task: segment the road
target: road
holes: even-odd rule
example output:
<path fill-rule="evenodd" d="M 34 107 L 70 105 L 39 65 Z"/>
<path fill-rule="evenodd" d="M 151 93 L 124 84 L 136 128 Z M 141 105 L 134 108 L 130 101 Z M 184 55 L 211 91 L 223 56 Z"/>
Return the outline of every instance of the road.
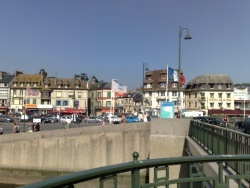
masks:
<path fill-rule="evenodd" d="M 58 122 L 56 123 L 40 123 L 41 131 L 55 130 L 60 129 L 65 129 L 64 125 Z M 13 133 L 13 122 L 11 123 L 0 122 L 0 124 L 3 128 L 3 134 L 15 134 L 17 133 Z M 79 125 L 75 123 L 71 124 L 71 128 L 77 128 L 78 126 L 82 127 L 93 126 L 99 126 L 102 124 L 98 123 L 87 123 L 83 122 Z M 30 124 L 30 122 L 20 122 L 16 121 L 14 122 L 19 123 L 20 127 L 20 132 L 27 132 Z"/>

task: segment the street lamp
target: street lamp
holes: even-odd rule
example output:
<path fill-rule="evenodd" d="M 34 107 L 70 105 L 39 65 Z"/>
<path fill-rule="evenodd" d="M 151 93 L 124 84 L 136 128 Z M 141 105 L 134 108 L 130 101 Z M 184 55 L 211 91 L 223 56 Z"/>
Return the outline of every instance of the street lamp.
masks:
<path fill-rule="evenodd" d="M 147 63 L 143 63 L 143 67 L 142 72 L 143 70 L 142 75 L 142 94 L 144 97 L 144 85 L 145 75 L 144 71 L 148 71 L 149 69 L 148 68 L 148 64 Z M 143 101 L 142 99 L 142 103 L 143 105 Z M 143 97 L 142 96 L 142 98 L 143 98 Z"/>
<path fill-rule="evenodd" d="M 142 82 L 143 80 L 142 85 L 142 104 L 143 106 L 144 96 L 144 84 L 145 76 L 145 72 L 144 71 L 148 71 L 149 69 L 147 63 L 143 63 L 143 79 Z"/>
<path fill-rule="evenodd" d="M 188 28 L 181 28 L 181 25 L 179 28 L 179 56 L 178 71 L 178 97 L 177 104 L 179 107 L 179 113 L 181 114 L 179 114 L 181 118 L 182 108 L 182 102 L 180 94 L 180 89 L 181 83 L 180 79 L 181 75 L 180 77 L 181 73 L 181 41 L 182 31 L 185 30 L 186 30 L 187 33 L 184 39 L 187 40 L 188 40 L 192 39 L 189 33 L 189 32 Z"/>

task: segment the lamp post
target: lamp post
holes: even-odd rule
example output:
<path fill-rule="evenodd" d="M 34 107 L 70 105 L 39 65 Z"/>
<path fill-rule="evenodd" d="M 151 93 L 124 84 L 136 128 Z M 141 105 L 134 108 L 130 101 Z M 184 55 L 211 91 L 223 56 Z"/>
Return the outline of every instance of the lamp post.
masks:
<path fill-rule="evenodd" d="M 177 103 L 179 110 L 180 116 L 181 118 L 182 108 L 182 102 L 180 92 L 181 83 L 180 79 L 181 75 L 180 77 L 181 73 L 181 43 L 182 31 L 185 30 L 186 30 L 187 33 L 184 39 L 187 40 L 188 40 L 192 39 L 189 33 L 189 32 L 188 28 L 182 28 L 180 25 L 179 30 L 179 56 L 178 71 L 178 96 Z"/>
<path fill-rule="evenodd" d="M 144 98 L 144 85 L 145 75 L 145 71 L 148 71 L 149 69 L 147 63 L 143 63 L 143 74 L 142 87 L 142 104 L 143 106 Z"/>

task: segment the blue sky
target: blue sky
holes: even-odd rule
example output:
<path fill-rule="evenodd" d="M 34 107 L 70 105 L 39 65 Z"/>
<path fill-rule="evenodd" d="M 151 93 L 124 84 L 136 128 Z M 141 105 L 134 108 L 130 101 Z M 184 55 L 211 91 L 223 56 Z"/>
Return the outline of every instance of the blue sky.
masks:
<path fill-rule="evenodd" d="M 63 78 L 70 78 L 75 74 L 86 73 L 90 79 L 94 75 L 100 80 L 109 81 L 116 78 L 120 84 L 127 85 L 129 89 L 139 88 L 142 84 L 143 63 L 147 64 L 150 70 L 166 69 L 167 65 L 173 68 L 178 69 L 179 27 L 188 28 L 193 40 L 183 40 L 187 31 L 183 29 L 181 44 L 181 66 L 187 82 L 199 75 L 208 74 L 228 74 L 235 83 L 243 83 L 250 82 L 249 72 L 250 68 L 250 0 L 244 0 L 110 0 L 0 0 L 0 60 L 1 70 L 13 73 L 17 70 L 27 73 L 38 73 L 41 68 L 45 69 L 49 76 L 55 76 Z"/>

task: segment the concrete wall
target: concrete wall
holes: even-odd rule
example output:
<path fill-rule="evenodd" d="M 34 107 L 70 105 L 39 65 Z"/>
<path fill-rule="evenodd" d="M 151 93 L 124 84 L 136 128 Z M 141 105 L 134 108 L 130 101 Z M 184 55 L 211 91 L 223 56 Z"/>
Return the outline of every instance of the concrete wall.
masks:
<path fill-rule="evenodd" d="M 190 120 L 186 119 L 164 119 L 156 118 L 151 121 L 146 123 L 124 124 L 99 126 L 76 128 L 67 130 L 65 129 L 60 130 L 29 133 L 22 133 L 10 135 L 0 135 L 0 171 L 9 170 L 24 172 L 27 174 L 31 173 L 53 173 L 54 176 L 57 173 L 79 171 L 107 165 L 122 163 L 132 161 L 132 154 L 135 150 L 140 153 L 139 160 L 157 158 L 176 157 L 184 155 L 185 137 L 188 135 Z M 173 167 L 171 170 L 171 178 L 179 178 L 181 173 L 180 167 Z M 152 177 L 152 171 L 150 171 L 150 177 Z"/>
<path fill-rule="evenodd" d="M 59 172 L 63 171 L 68 172 L 84 170 L 97 167 L 120 163 L 131 161 L 133 160 L 132 155 L 133 151 L 138 151 L 140 154 L 140 159 L 148 159 L 149 153 L 150 123 L 140 123 L 136 124 L 128 124 L 112 125 L 98 126 L 60 130 L 29 133 L 23 133 L 12 135 L 1 135 L 0 140 L 0 168 L 4 169 L 23 170 L 28 172 L 31 171 L 50 171 Z"/>
<path fill-rule="evenodd" d="M 188 136 L 190 121 L 189 119 L 160 119 L 160 118 L 155 120 L 153 124 L 151 125 L 150 148 L 150 159 L 157 158 L 162 158 L 179 157 L 185 155 L 186 136 Z M 170 179 L 177 179 L 186 175 L 187 170 L 182 170 L 183 168 L 185 169 L 185 167 L 179 165 L 177 166 L 171 166 L 170 169 Z M 153 170 L 150 170 L 150 182 L 153 182 Z M 158 176 L 165 176 L 165 172 L 161 172 L 163 173 L 158 173 Z M 174 186 L 170 186 L 171 188 L 176 186 L 175 184 Z"/>

